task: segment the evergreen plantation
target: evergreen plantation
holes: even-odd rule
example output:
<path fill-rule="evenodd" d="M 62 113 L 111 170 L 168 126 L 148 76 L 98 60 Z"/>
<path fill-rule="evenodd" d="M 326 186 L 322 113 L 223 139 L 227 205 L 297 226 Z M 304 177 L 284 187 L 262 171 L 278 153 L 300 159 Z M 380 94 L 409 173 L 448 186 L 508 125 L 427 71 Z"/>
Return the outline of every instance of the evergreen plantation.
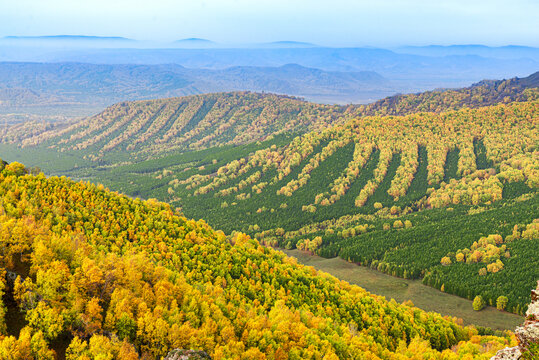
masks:
<path fill-rule="evenodd" d="M 238 230 L 247 232 L 266 245 L 290 248 L 296 247 L 326 256 L 336 256 L 398 276 L 409 278 L 423 277 L 425 284 L 471 299 L 480 294 L 493 306 L 500 295 L 509 297 L 506 309 L 521 314 L 529 300 L 528 289 L 539 275 L 537 245 L 537 158 L 539 102 L 526 102 L 439 114 L 423 114 L 394 118 L 365 117 L 316 133 L 308 133 L 280 146 L 273 144 L 249 153 L 245 152 L 225 165 L 201 163 L 195 166 L 196 172 L 179 167 L 164 167 L 146 174 L 135 166 L 124 166 L 112 172 L 112 176 L 132 181 L 133 185 L 124 185 L 111 179 L 110 185 L 128 193 L 164 199 L 183 209 L 189 217 L 202 218 L 228 233 Z"/>
<path fill-rule="evenodd" d="M 16 143 L 26 147 L 39 145 L 52 147 L 62 152 L 75 150 L 85 152 L 88 158 L 95 161 L 103 159 L 110 152 L 128 153 L 137 158 L 144 159 L 153 156 L 224 145 L 235 145 L 247 143 L 272 135 L 290 132 L 322 129 L 343 117 L 346 111 L 346 107 L 314 104 L 293 97 L 245 92 L 197 95 L 177 98 L 119 103 L 108 108 L 96 116 L 71 124 L 23 123 L 4 130 L 3 136 L 4 142 Z"/>

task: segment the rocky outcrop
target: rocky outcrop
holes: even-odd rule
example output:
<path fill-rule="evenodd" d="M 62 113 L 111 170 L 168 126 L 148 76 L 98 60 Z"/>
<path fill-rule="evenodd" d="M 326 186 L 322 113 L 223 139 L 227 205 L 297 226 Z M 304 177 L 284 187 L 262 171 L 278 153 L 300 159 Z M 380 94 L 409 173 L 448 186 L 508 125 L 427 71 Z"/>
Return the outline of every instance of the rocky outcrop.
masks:
<path fill-rule="evenodd" d="M 211 357 L 204 351 L 190 350 L 176 349 L 169 352 L 168 355 L 162 360 L 211 360 Z"/>
<path fill-rule="evenodd" d="M 516 360 L 520 359 L 522 354 L 521 353 L 519 346 L 515 346 L 517 347 L 506 348 L 498 351 L 496 355 L 495 356 L 490 359 L 492 360 Z"/>
<path fill-rule="evenodd" d="M 532 289 L 531 302 L 526 313 L 526 319 L 523 325 L 519 327 L 514 331 L 519 345 L 512 348 L 506 348 L 499 351 L 491 360 L 507 360 L 530 359 L 539 359 L 539 280 L 537 289 L 533 290 Z"/>

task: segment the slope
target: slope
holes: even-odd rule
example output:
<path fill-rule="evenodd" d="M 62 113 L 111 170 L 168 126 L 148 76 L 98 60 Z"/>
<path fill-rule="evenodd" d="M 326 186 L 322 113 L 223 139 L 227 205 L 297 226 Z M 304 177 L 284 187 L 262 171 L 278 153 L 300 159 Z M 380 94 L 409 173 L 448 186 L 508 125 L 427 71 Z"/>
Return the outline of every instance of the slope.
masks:
<path fill-rule="evenodd" d="M 25 123 L 1 130 L 2 141 L 29 146 L 40 144 L 63 151 L 76 150 L 83 152 L 93 158 L 100 158 L 111 152 L 129 153 L 135 156 L 159 155 L 174 152 L 232 144 L 236 145 L 260 140 L 272 135 L 288 132 L 302 132 L 321 129 L 346 117 L 346 107 L 316 104 L 292 97 L 278 95 L 243 92 L 199 95 L 177 98 L 120 103 L 110 107 L 98 115 L 71 124 Z"/>
<path fill-rule="evenodd" d="M 470 299 L 480 294 L 493 306 L 500 296 L 508 296 L 507 310 L 520 314 L 529 300 L 525 291 L 539 275 L 532 265 L 537 259 L 536 234 L 537 202 L 537 134 L 538 100 L 455 111 L 383 117 L 379 116 L 355 117 L 357 109 L 310 104 L 293 98 L 245 93 L 233 93 L 123 104 L 112 107 L 99 116 L 63 130 L 42 131 L 30 126 L 36 136 L 19 138 L 9 128 L 4 137 L 14 144 L 0 146 L 3 156 L 11 160 L 22 159 L 56 174 L 96 180 L 130 195 L 163 200 L 183 209 L 190 217 L 206 219 L 211 225 L 230 233 L 236 229 L 246 232 L 268 245 L 304 249 L 327 257 L 336 256 L 395 275 L 408 278 L 422 278 L 426 284 Z M 474 105 L 496 101 L 502 94 L 521 101 L 536 96 L 526 86 L 536 84 L 531 76 L 522 85 L 520 80 L 494 83 Z M 471 99 L 466 89 L 461 92 L 438 92 L 443 108 L 452 104 L 456 93 L 462 95 L 455 106 Z M 177 119 L 164 116 L 167 106 L 182 110 Z M 231 103 L 246 116 L 223 115 Z M 295 137 L 289 131 L 305 132 L 311 127 L 319 130 Z M 416 111 L 416 106 L 403 107 L 398 112 Z M 20 149 L 15 146 L 22 139 L 28 147 Z M 222 122 L 234 125 L 223 131 Z M 23 126 L 19 126 L 19 134 L 29 131 Z M 146 144 L 144 134 L 150 134 L 150 144 Z M 431 95 L 425 95 L 421 100 L 426 104 Z"/>
<path fill-rule="evenodd" d="M 213 148 L 186 154 L 177 154 L 131 164 L 75 169 L 69 173 L 80 178 L 94 178 L 115 189 L 131 195 L 164 200 L 182 208 L 189 217 L 206 219 L 211 225 L 230 233 L 235 229 L 247 232 L 267 245 L 305 249 L 327 257 L 338 256 L 391 274 L 408 278 L 423 278 L 427 284 L 467 298 L 481 295 L 493 305 L 499 296 L 509 296 L 508 310 L 521 314 L 528 300 L 526 291 L 539 275 L 537 268 L 528 266 L 537 261 L 537 247 L 534 220 L 537 216 L 537 158 L 539 102 L 533 101 L 435 114 L 417 114 L 400 117 L 366 117 L 353 119 L 320 132 L 312 132 L 290 139 L 277 137 L 264 142 L 237 147 Z M 495 288 L 489 286 L 493 281 L 500 285 Z"/>
<path fill-rule="evenodd" d="M 368 105 L 337 106 L 313 104 L 293 97 L 245 92 L 210 94 L 167 99 L 124 102 L 111 106 L 99 114 L 80 121 L 53 124 L 36 122 L 23 123 L 0 130 L 0 141 L 27 146 L 43 144 L 63 151 L 77 149 L 103 162 L 103 156 L 110 152 L 130 153 L 126 157 L 132 161 L 141 154 L 143 159 L 148 152 L 153 155 L 219 146 L 226 144 L 239 144 L 260 140 L 270 135 L 288 132 L 304 132 L 308 130 L 320 130 L 334 123 L 341 123 L 352 117 L 395 115 L 405 115 L 420 112 L 440 112 L 468 107 L 474 108 L 502 103 L 529 101 L 539 98 L 539 72 L 526 77 L 495 81 L 483 81 L 468 88 L 449 90 L 440 90 L 414 94 L 393 96 Z M 274 71 L 267 72 L 271 78 L 290 77 L 289 72 L 301 72 L 304 83 L 320 77 L 319 71 L 290 65 L 282 68 L 284 75 Z M 259 70 L 238 68 L 226 71 L 237 72 L 234 76 L 250 79 Z M 379 81 L 376 75 L 365 75 Z M 255 84 L 254 88 L 264 88 Z M 246 70 L 248 75 L 242 76 Z"/>
<path fill-rule="evenodd" d="M 387 301 L 311 268 L 299 265 L 282 254 L 262 246 L 242 234 L 227 238 L 201 221 L 187 220 L 162 202 L 134 200 L 88 183 L 76 183 L 64 178 L 27 175 L 24 167 L 17 162 L 2 166 L 0 174 L 1 217 L 2 275 L 7 270 L 17 278 L 9 283 L 0 276 L 0 292 L 12 295 L 17 308 L 6 308 L 6 303 L 0 303 L 0 357 L 52 359 L 65 354 L 66 358 L 149 359 L 160 358 L 173 348 L 196 348 L 205 350 L 216 359 L 240 358 L 245 359 L 347 359 L 353 358 L 402 359 L 428 355 L 433 359 L 488 358 L 498 349 L 512 344 L 507 338 L 476 336 L 477 330 L 460 326 L 433 313 Z M 4 313 L 21 309 L 24 313 L 24 326 L 17 335 L 4 323 Z"/>
<path fill-rule="evenodd" d="M 502 103 L 531 100 L 538 98 L 539 78 L 539 71 L 523 78 L 517 77 L 505 80 L 485 80 L 465 88 L 428 91 L 416 94 L 397 95 L 386 98 L 364 106 L 359 107 L 358 112 L 363 115 L 401 115 L 419 112 L 437 112 L 451 110 L 457 110 L 463 107 L 474 108 Z"/>

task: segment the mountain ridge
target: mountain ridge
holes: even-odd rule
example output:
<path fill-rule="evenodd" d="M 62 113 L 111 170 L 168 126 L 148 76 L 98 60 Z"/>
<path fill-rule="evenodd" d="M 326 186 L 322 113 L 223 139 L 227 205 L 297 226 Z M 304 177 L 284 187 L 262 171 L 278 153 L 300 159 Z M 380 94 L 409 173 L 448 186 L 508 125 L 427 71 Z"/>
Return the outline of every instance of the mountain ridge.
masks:
<path fill-rule="evenodd" d="M 133 39 L 116 36 L 100 36 L 78 35 L 40 35 L 36 36 L 5 36 L 4 39 L 63 39 L 86 40 L 110 40 L 131 41 L 136 41 Z"/>
<path fill-rule="evenodd" d="M 52 112 L 57 103 L 65 105 L 56 111 L 62 113 L 66 107 L 95 108 L 107 106 L 120 101 L 179 96 L 211 92 L 234 91 L 263 91 L 300 96 L 321 100 L 325 97 L 333 100 L 379 96 L 378 93 L 391 94 L 394 86 L 390 81 L 373 72 L 363 72 L 353 73 L 333 72 L 310 68 L 299 65 L 286 65 L 278 67 L 231 67 L 223 70 L 191 69 L 176 64 L 160 65 L 98 65 L 82 63 L 29 63 L 5 62 L 0 64 L 0 88 L 17 88 L 39 94 L 42 98 L 53 97 L 57 100 L 48 107 Z M 35 109 L 36 105 L 33 98 L 11 97 L 4 93 L 0 110 L 7 112 L 11 109 L 19 112 L 26 107 Z M 38 104 L 46 108 L 46 101 Z M 91 115 L 86 112 L 78 115 Z"/>

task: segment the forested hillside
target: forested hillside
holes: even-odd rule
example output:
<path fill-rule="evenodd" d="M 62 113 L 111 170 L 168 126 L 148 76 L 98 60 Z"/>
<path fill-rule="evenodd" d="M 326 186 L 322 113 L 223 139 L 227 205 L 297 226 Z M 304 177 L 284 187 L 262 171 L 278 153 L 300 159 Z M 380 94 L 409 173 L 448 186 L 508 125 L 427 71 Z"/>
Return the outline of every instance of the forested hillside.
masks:
<path fill-rule="evenodd" d="M 274 134 L 320 130 L 346 117 L 346 107 L 314 104 L 293 97 L 245 92 L 199 95 L 177 98 L 120 103 L 108 108 L 100 114 L 72 124 L 24 123 L 0 130 L 0 136 L 3 141 L 25 146 L 43 145 L 54 148 L 60 151 L 75 150 L 86 153 L 92 158 L 99 158 L 111 152 L 127 152 L 140 157 L 231 144 L 236 145 L 263 139 Z"/>
<path fill-rule="evenodd" d="M 434 114 L 417 114 L 400 117 L 366 117 L 354 119 L 320 132 L 311 132 L 290 140 L 278 137 L 261 143 L 235 147 L 216 148 L 164 157 L 137 163 L 98 168 L 104 171 L 81 168 L 73 172 L 78 177 L 93 177 L 122 192 L 135 196 L 160 198 L 182 208 L 188 216 L 203 219 L 228 233 L 238 229 L 247 232 L 265 244 L 301 248 L 326 256 L 336 256 L 395 275 L 410 278 L 422 277 L 425 283 L 448 292 L 473 299 L 478 294 L 494 306 L 499 296 L 508 296 L 506 309 L 521 314 L 529 300 L 528 289 L 539 276 L 539 268 L 536 243 L 538 204 L 538 133 L 539 102 L 534 101 Z"/>
<path fill-rule="evenodd" d="M 53 359 L 64 356 L 69 359 L 158 359 L 174 348 L 204 349 L 215 359 L 414 359 L 427 356 L 432 359 L 487 359 L 499 349 L 516 343 L 513 339 L 477 335 L 475 328 L 465 328 L 434 313 L 427 313 L 412 306 L 387 301 L 311 268 L 299 265 L 293 260 L 239 233 L 229 237 L 200 221 L 187 220 L 165 203 L 129 198 L 88 183 L 71 181 L 65 178 L 28 175 L 26 169 L 20 163 L 2 164 L 0 171 L 0 265 L 0 359 Z"/>
<path fill-rule="evenodd" d="M 437 112 L 451 110 L 457 110 L 463 107 L 477 108 L 477 107 L 493 105 L 499 103 L 507 103 L 515 101 L 525 101 L 539 98 L 539 94 L 537 88 L 539 88 L 539 71 L 524 78 L 514 78 L 506 80 L 485 80 L 466 88 L 428 91 L 416 94 L 411 94 L 391 96 L 364 106 L 360 106 L 359 112 L 363 115 L 402 115 L 420 112 Z"/>

